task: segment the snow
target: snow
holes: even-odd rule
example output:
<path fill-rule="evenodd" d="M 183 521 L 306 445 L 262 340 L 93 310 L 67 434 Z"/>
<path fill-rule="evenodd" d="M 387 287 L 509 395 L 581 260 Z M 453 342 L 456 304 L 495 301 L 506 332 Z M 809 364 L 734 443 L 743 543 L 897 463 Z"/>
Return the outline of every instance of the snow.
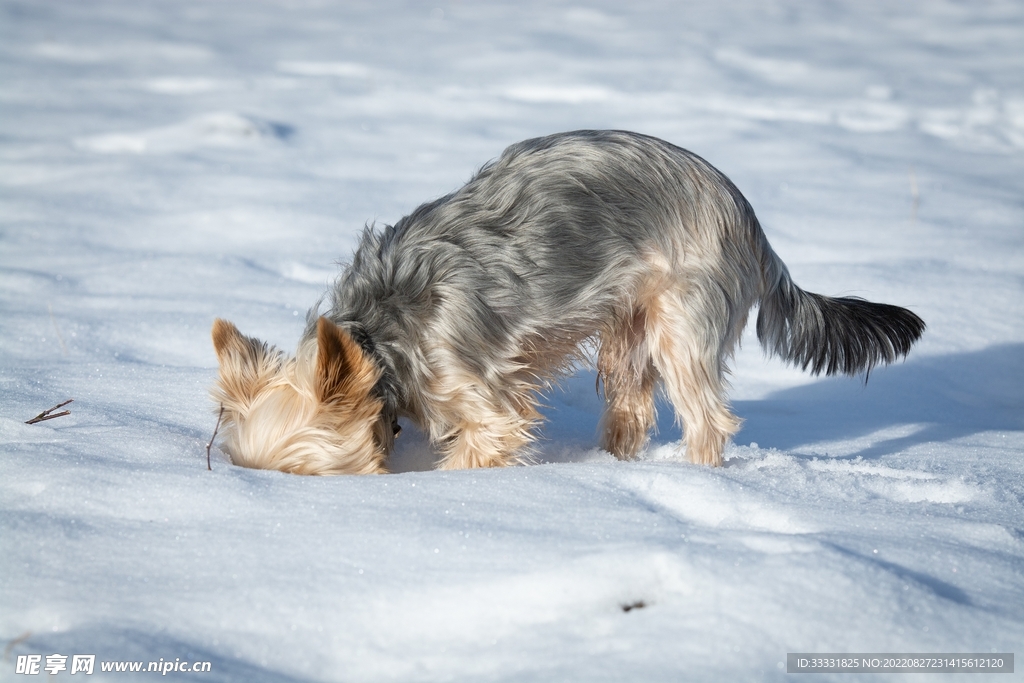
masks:
<path fill-rule="evenodd" d="M 0 680 L 28 680 L 14 673 L 18 654 L 95 654 L 98 661 L 209 660 L 209 674 L 169 673 L 167 679 L 234 681 L 639 681 L 784 680 L 786 652 L 1023 652 L 1024 641 L 1024 7 L 1015 2 L 519 2 L 119 1 L 56 3 L 4 0 L 0 4 L 0 553 Z M 691 466 L 675 454 L 680 434 L 662 404 L 658 434 L 640 462 L 620 463 L 597 448 L 594 374 L 584 369 L 547 397 L 548 422 L 535 466 L 438 474 L 422 436 L 406 428 L 388 476 L 317 479 L 233 467 L 215 447 L 209 473 L 204 454 L 216 418 L 206 393 L 216 371 L 208 329 L 217 315 L 283 348 L 293 349 L 306 314 L 351 251 L 365 221 L 393 222 L 420 203 L 454 189 L 508 144 L 535 135 L 586 127 L 637 129 L 694 150 L 727 173 L 751 200 L 777 252 L 805 289 L 907 305 L 930 325 L 906 363 L 873 371 L 869 380 L 813 378 L 764 357 L 748 329 L 732 376 L 734 406 L 745 422 L 720 469 Z M 22 421 L 72 396 L 71 415 L 34 425 Z M 913 676 L 879 674 L 872 680 L 915 680 Z"/>

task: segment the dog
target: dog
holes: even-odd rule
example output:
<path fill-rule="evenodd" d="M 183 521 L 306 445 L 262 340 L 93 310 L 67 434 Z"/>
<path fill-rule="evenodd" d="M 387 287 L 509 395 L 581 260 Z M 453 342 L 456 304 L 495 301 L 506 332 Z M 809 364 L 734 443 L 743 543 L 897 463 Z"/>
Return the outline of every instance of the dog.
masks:
<path fill-rule="evenodd" d="M 383 231 L 367 225 L 353 258 L 329 291 L 329 310 L 321 317 L 315 305 L 294 358 L 243 334 L 232 324 L 217 318 L 211 331 L 220 371 L 211 397 L 221 408 L 224 450 L 237 465 L 311 475 L 384 473 L 401 416 L 421 427 L 439 453 L 439 469 L 505 466 L 524 461 L 539 420 L 539 394 L 589 356 L 581 348 L 595 348 L 599 392 L 603 384 L 602 447 L 621 460 L 635 459 L 644 448 L 655 423 L 655 389 L 661 383 L 684 430 L 686 455 L 692 463 L 721 466 L 723 449 L 741 422 L 729 411 L 724 375 L 752 306 L 759 304 L 756 327 L 760 343 L 770 352 L 813 373 L 855 375 L 905 356 L 926 327 L 921 318 L 904 308 L 852 298 L 833 298 L 800 290 L 770 246 L 749 203 L 728 178 L 697 155 L 659 139 L 625 131 L 575 131 L 512 144 L 459 190 L 421 206 Z"/>

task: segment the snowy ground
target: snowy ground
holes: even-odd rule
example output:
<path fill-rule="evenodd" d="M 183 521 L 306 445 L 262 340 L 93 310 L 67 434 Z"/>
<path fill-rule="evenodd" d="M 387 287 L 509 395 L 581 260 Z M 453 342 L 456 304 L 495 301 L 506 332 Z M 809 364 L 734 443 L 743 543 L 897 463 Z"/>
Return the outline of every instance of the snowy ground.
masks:
<path fill-rule="evenodd" d="M 0 680 L 14 680 L 18 654 L 96 654 L 96 679 L 130 680 L 130 674 L 99 673 L 100 660 L 209 660 L 209 674 L 170 674 L 167 679 L 233 681 L 782 681 L 788 652 L 1024 652 L 1024 14 L 1021 2 L 774 2 L 498 3 L 174 1 L 16 2 L 0 3 L 0 406 Z M 419 203 L 454 189 L 511 141 L 586 126 L 637 129 L 694 150 L 729 174 L 753 203 L 777 252 L 806 289 L 908 305 L 930 326 L 906 363 L 873 373 L 870 382 L 813 379 L 763 356 L 749 331 L 735 364 L 734 405 L 746 422 L 721 469 L 694 467 L 673 456 L 680 435 L 664 408 L 654 445 L 639 463 L 620 463 L 596 449 L 594 376 L 584 371 L 551 397 L 539 466 L 433 474 L 422 437 L 406 429 L 390 476 L 318 479 L 233 468 L 217 450 L 207 473 L 204 447 L 215 422 L 206 393 L 216 369 L 208 331 L 215 315 L 285 348 L 294 347 L 304 318 L 366 221 L 393 222 Z M 72 396 L 72 415 L 29 427 L 21 422 Z M 871 680 L 968 680 L 952 675 L 872 675 Z"/>

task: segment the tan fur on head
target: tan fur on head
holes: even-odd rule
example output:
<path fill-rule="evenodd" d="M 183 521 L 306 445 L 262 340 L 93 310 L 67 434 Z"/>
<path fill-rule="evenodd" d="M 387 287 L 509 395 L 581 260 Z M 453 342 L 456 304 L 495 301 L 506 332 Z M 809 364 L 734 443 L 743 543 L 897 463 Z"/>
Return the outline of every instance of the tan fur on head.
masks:
<path fill-rule="evenodd" d="M 301 346 L 294 358 L 285 358 L 281 352 L 253 338 L 243 336 L 232 323 L 218 319 L 213 323 L 212 336 L 220 365 L 219 379 L 212 391 L 213 398 L 224 407 L 222 446 L 236 465 L 302 474 L 363 474 L 384 472 L 384 453 L 373 433 L 382 405 L 371 394 L 379 372 L 347 332 L 325 318 L 318 319 L 317 336 Z"/>

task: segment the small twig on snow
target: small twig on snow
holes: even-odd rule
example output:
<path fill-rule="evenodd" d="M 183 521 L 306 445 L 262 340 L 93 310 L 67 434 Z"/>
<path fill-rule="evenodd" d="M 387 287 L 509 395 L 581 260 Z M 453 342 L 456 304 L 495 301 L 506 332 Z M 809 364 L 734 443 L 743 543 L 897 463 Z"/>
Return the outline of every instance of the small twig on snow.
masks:
<path fill-rule="evenodd" d="M 217 422 L 212 436 L 206 448 L 208 471 L 212 471 L 211 462 L 211 449 L 218 431 L 221 420 L 223 415 L 224 409 L 223 405 L 221 404 Z"/>
<path fill-rule="evenodd" d="M 51 414 L 56 410 L 71 403 L 75 399 L 70 399 L 42 412 L 33 418 L 25 422 L 25 424 L 32 424 L 72 414 L 70 410 L 66 410 L 58 413 Z"/>

